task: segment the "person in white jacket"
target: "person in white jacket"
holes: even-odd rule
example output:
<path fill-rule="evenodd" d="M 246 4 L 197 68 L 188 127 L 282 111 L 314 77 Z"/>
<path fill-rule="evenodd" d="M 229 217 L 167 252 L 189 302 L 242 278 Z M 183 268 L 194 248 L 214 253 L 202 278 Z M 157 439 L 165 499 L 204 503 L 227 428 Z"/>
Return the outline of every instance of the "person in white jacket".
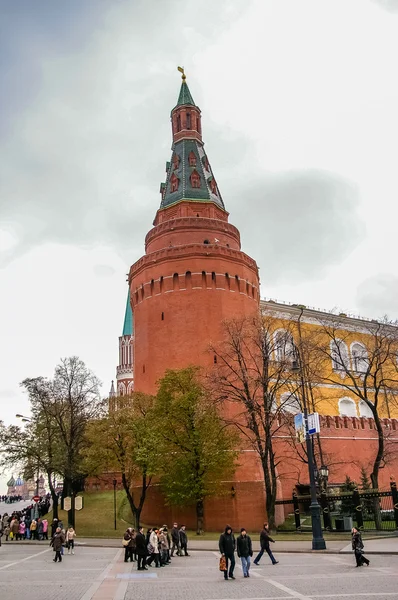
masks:
<path fill-rule="evenodd" d="M 148 550 L 149 558 L 146 565 L 150 565 L 155 560 L 155 567 L 160 567 L 159 550 L 158 529 L 154 528 L 150 535 L 148 546 Z"/>
<path fill-rule="evenodd" d="M 74 556 L 74 541 L 76 537 L 76 535 L 75 531 L 73 527 L 69 527 L 65 535 L 65 538 L 68 550 L 68 553 L 70 556 L 71 552 Z"/>

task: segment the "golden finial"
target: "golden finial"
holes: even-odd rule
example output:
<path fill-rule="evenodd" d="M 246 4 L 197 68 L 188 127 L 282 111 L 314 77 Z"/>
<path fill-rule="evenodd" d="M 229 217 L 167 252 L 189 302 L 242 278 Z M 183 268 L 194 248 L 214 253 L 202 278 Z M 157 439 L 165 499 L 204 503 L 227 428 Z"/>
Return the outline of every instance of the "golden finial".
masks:
<path fill-rule="evenodd" d="M 182 73 L 182 79 L 185 84 L 186 77 L 184 69 L 184 67 L 181 67 L 179 66 L 177 67 L 178 71 Z"/>

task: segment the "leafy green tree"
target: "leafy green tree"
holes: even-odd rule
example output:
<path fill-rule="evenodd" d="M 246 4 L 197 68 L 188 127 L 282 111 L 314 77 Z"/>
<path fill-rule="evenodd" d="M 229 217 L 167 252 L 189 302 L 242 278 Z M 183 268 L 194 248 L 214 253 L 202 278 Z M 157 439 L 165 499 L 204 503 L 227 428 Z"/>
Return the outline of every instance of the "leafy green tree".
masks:
<path fill-rule="evenodd" d="M 84 463 L 86 470 L 100 477 L 105 472 L 120 472 L 125 493 L 134 517 L 134 525 L 138 528 L 148 489 L 152 482 L 153 475 L 160 473 L 162 458 L 159 448 L 159 425 L 156 421 L 153 408 L 154 397 L 139 393 L 135 393 L 131 396 L 116 399 L 117 410 L 113 410 L 104 418 L 92 421 L 87 429 L 86 437 L 87 445 L 86 455 Z M 135 492 L 134 487 L 139 481 L 139 491 Z"/>
<path fill-rule="evenodd" d="M 62 360 L 55 370 L 54 378 L 50 380 L 42 377 L 24 380 L 22 384 L 29 396 L 33 422 L 43 420 L 43 426 L 48 432 L 52 431 L 57 438 L 58 449 L 56 471 L 63 477 L 63 497 L 74 494 L 81 490 L 84 479 L 88 474 L 82 467 L 84 454 L 86 449 L 85 433 L 87 425 L 91 420 L 99 417 L 103 412 L 103 405 L 99 393 L 99 380 L 78 357 L 69 357 Z"/>
<path fill-rule="evenodd" d="M 0 452 L 0 466 L 17 468 L 23 473 L 25 478 L 36 478 L 38 470 L 45 472 L 53 503 L 53 517 L 58 519 L 58 496 L 54 486 L 54 478 L 57 473 L 57 466 L 61 450 L 58 433 L 41 410 L 37 410 L 34 418 L 24 429 L 14 425 L 6 427 L 0 422 L 0 437 L 1 441 Z"/>
<path fill-rule="evenodd" d="M 353 516 L 355 509 L 353 502 L 352 495 L 354 490 L 356 489 L 357 485 L 347 474 L 345 480 L 345 481 L 341 488 L 341 492 L 345 493 L 341 500 L 341 511 L 343 515 Z"/>
<path fill-rule="evenodd" d="M 199 368 L 190 367 L 182 370 L 168 370 L 161 381 L 156 398 L 156 412 L 158 417 L 159 431 L 162 441 L 160 449 L 164 462 L 164 473 L 160 480 L 168 503 L 181 506 L 192 505 L 196 506 L 197 530 L 198 535 L 203 531 L 204 517 L 204 499 L 221 493 L 222 483 L 234 474 L 237 455 L 238 437 L 233 428 L 226 427 L 219 415 L 214 401 L 200 380 Z"/>
<path fill-rule="evenodd" d="M 362 498 L 362 505 L 364 513 L 364 519 L 368 519 L 373 518 L 374 500 L 370 498 Z M 362 492 L 368 492 L 372 489 L 370 480 L 367 473 L 365 468 L 362 465 L 361 469 L 360 482 L 360 488 Z"/>

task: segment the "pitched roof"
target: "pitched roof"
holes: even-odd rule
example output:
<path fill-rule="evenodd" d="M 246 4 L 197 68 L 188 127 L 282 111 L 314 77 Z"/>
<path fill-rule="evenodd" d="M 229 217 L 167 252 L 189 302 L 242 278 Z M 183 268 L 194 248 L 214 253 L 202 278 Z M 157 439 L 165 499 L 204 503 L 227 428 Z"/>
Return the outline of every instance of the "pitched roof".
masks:
<path fill-rule="evenodd" d="M 162 190 L 162 198 L 160 208 L 164 208 L 182 200 L 213 202 L 225 210 L 225 206 L 217 186 L 214 193 L 209 183 L 214 177 L 202 144 L 192 139 L 182 139 L 174 144 L 172 158 L 169 165 L 166 182 Z M 195 170 L 200 178 L 200 183 L 199 187 L 192 187 L 191 175 Z M 171 179 L 174 174 L 178 179 L 178 190 L 172 191 Z M 196 160 L 190 162 L 190 155 L 192 152 Z M 178 166 L 176 167 L 175 155 L 178 159 Z"/>
<path fill-rule="evenodd" d="M 124 322 L 122 336 L 128 335 L 132 335 L 133 333 L 133 317 L 130 300 L 130 291 L 128 291 L 126 306 Z"/>
<path fill-rule="evenodd" d="M 190 105 L 195 106 L 195 103 L 193 99 L 187 84 L 184 79 L 181 85 L 181 87 L 176 107 L 177 106 L 186 105 Z"/>

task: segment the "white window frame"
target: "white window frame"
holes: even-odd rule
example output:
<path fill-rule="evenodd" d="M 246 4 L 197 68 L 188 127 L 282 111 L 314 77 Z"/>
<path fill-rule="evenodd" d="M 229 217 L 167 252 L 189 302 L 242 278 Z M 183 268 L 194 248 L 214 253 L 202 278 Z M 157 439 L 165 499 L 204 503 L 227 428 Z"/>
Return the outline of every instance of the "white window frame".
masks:
<path fill-rule="evenodd" d="M 350 355 L 347 344 L 342 340 L 336 339 L 330 341 L 330 352 L 333 370 L 340 373 L 350 369 Z M 334 350 L 337 345 L 338 349 Z"/>
<path fill-rule="evenodd" d="M 338 403 L 339 411 L 339 416 L 344 417 L 358 417 L 358 410 L 356 402 L 351 398 L 347 396 L 340 398 Z M 343 403 L 347 405 L 348 403 L 353 409 L 351 412 L 355 413 L 353 414 L 346 414 L 342 411 L 342 407 Z M 351 411 L 346 411 L 349 412 Z"/>
<path fill-rule="evenodd" d="M 369 362 L 368 353 L 366 347 L 363 343 L 358 341 L 354 341 L 350 346 L 351 362 L 353 371 L 357 373 L 362 375 L 366 373 L 369 367 Z M 362 356 L 355 356 L 355 346 L 358 346 L 362 348 L 364 352 Z M 366 362 L 366 368 L 360 368 L 364 366 Z"/>

